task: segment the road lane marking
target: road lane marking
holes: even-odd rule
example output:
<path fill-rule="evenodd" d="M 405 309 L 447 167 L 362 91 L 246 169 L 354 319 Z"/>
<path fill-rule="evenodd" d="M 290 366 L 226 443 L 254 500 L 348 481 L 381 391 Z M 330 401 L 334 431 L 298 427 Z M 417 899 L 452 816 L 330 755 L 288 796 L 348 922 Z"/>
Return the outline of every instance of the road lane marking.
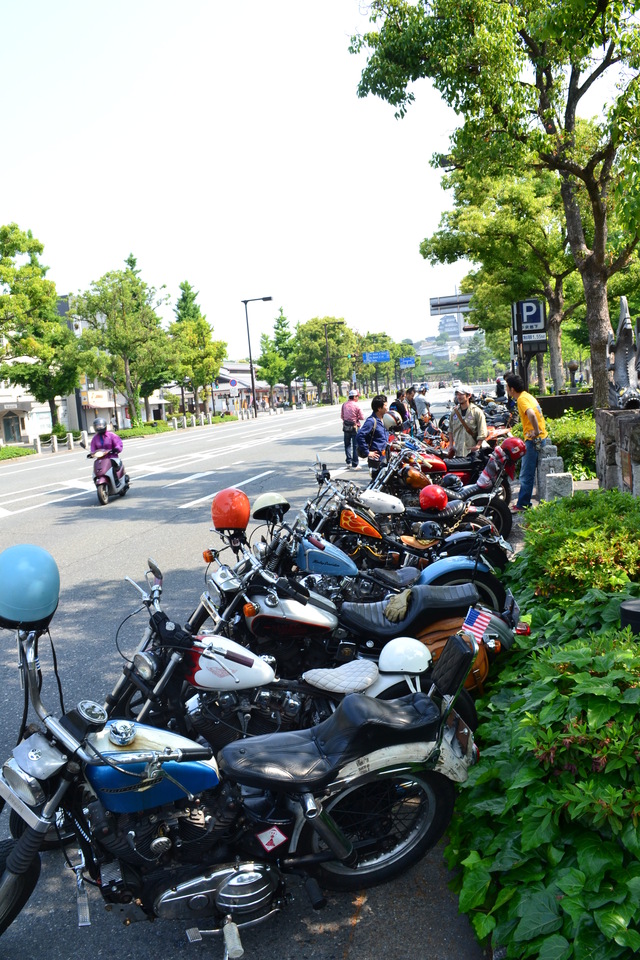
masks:
<path fill-rule="evenodd" d="M 234 484 L 234 488 L 239 488 L 262 478 L 275 472 L 274 470 L 269 470 Z M 206 500 L 210 500 L 213 495 L 211 492 L 206 495 L 179 506 L 179 509 L 184 509 L 192 506 L 197 505 Z"/>

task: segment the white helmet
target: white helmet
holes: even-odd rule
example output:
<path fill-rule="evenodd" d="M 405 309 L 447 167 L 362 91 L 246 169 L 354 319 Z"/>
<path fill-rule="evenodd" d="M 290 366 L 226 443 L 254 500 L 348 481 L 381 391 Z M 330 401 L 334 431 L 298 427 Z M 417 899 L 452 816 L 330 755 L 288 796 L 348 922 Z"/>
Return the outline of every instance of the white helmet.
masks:
<path fill-rule="evenodd" d="M 402 424 L 402 419 L 399 413 L 393 410 L 390 410 L 383 415 L 383 424 L 389 432 L 393 432 L 399 430 Z"/>

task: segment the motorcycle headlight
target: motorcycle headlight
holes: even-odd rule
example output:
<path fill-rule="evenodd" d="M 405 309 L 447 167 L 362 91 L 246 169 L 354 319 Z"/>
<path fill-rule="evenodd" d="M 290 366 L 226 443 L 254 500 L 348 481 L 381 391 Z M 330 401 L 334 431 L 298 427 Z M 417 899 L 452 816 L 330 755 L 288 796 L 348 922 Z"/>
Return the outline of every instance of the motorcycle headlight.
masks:
<path fill-rule="evenodd" d="M 154 656 L 145 652 L 139 652 L 134 655 L 133 662 L 134 671 L 145 681 L 150 681 L 156 676 L 158 668 L 158 662 Z"/>
<path fill-rule="evenodd" d="M 2 770 L 2 776 L 15 795 L 26 804 L 33 807 L 38 806 L 43 803 L 45 799 L 45 795 L 39 782 L 20 768 L 16 762 L 15 758 L 11 757 L 4 764 Z"/>
<path fill-rule="evenodd" d="M 256 558 L 261 561 L 266 557 L 267 551 L 267 545 L 262 541 L 253 544 L 253 552 Z"/>
<path fill-rule="evenodd" d="M 209 599 L 213 607 L 217 609 L 222 605 L 222 594 L 219 588 L 212 578 L 207 578 L 207 590 Z"/>

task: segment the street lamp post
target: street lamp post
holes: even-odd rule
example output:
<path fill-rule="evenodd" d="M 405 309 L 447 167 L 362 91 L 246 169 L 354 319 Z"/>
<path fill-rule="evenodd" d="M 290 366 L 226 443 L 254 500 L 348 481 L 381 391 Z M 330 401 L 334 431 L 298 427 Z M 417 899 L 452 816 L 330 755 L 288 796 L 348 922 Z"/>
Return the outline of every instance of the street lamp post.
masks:
<path fill-rule="evenodd" d="M 327 373 L 330 396 L 330 402 L 332 405 L 335 403 L 333 385 L 333 381 L 332 366 L 329 351 L 328 335 L 327 332 L 328 326 L 333 326 L 344 325 L 344 321 L 339 320 L 332 323 L 324 323 L 324 327 L 326 351 Z"/>
<path fill-rule="evenodd" d="M 245 312 L 247 332 L 249 353 L 250 371 L 254 410 L 254 414 L 256 418 L 258 413 L 255 380 L 251 349 L 250 333 L 248 317 L 248 311 L 247 306 L 248 302 L 254 302 L 259 300 L 266 301 L 270 301 L 273 299 L 270 295 L 265 297 L 244 299 L 242 301 L 245 307 Z"/>

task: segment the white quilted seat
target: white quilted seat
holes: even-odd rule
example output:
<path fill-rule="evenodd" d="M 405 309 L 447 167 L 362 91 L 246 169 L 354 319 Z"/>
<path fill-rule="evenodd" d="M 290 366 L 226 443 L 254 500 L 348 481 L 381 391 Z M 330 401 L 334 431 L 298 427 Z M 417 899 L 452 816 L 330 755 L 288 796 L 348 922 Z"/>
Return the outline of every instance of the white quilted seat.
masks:
<path fill-rule="evenodd" d="M 314 669 L 306 672 L 301 676 L 304 681 L 324 691 L 337 694 L 346 694 L 354 692 L 363 692 L 378 678 L 379 672 L 376 664 L 366 660 L 355 660 L 332 669 Z"/>

